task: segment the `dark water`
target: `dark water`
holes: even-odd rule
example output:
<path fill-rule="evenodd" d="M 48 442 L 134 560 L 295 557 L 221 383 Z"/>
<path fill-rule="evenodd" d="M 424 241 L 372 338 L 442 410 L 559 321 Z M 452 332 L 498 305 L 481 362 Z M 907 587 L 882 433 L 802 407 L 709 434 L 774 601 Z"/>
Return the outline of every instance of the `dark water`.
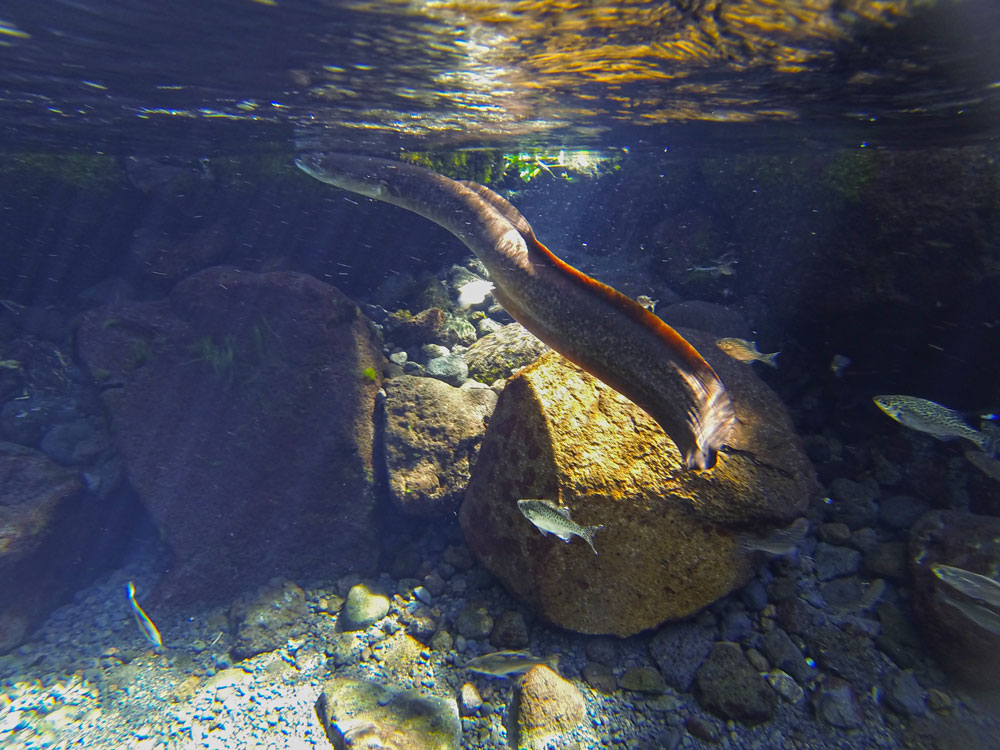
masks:
<path fill-rule="evenodd" d="M 311 382 L 269 360 L 297 337 L 296 320 L 205 316 L 211 335 L 181 344 L 176 380 L 142 391 L 95 362 L 116 349 L 131 373 L 154 361 L 172 342 L 165 309 L 192 302 L 191 279 L 210 268 L 299 272 L 336 287 L 381 325 L 387 311 L 431 308 L 452 266 L 468 262 L 468 251 L 445 230 L 413 214 L 322 185 L 291 166 L 301 150 L 330 150 L 417 159 L 456 178 L 479 180 L 509 198 L 559 257 L 631 296 L 704 305 L 766 352 L 782 350 L 777 371 L 753 365 L 788 408 L 827 498 L 814 497 L 801 558 L 765 561 L 753 582 L 687 621 L 702 636 L 760 646 L 769 595 L 797 657 L 816 658 L 823 673 L 848 678 L 868 714 L 855 736 L 820 717 L 823 690 L 801 677 L 810 697 L 758 729 L 738 723 L 724 747 L 896 747 L 995 747 L 996 726 L 946 667 L 948 649 L 905 630 L 918 587 L 890 563 L 909 564 L 908 531 L 921 511 L 955 511 L 968 538 L 1000 516 L 1000 483 L 965 459 L 968 441 L 938 442 L 888 419 L 870 401 L 878 393 L 914 394 L 959 409 L 972 426 L 1000 407 L 1000 8 L 996 0 L 676 0 L 672 2 L 350 2 L 342 0 L 6 0 L 0 7 L 0 461 L 0 533 L 7 535 L 25 492 L 45 487 L 44 504 L 73 496 L 42 537 L 0 535 L 0 720 L 0 747 L 121 746 L 326 747 L 310 710 L 323 664 L 367 669 L 332 626 L 334 605 L 353 583 L 346 560 L 411 598 L 405 581 L 441 582 L 439 630 L 453 630 L 461 607 L 526 612 L 469 556 L 453 508 L 430 520 L 397 512 L 382 471 L 372 479 L 324 441 L 330 424 L 352 424 L 336 407 L 338 388 L 283 433 L 266 421 Z M 715 721 L 690 692 L 670 684 L 670 701 L 626 691 L 587 699 L 605 726 L 580 747 L 703 747 Z M 648 633 L 622 641 L 578 637 L 527 616 L 534 652 L 562 651 L 564 668 L 580 682 L 583 665 L 669 667 L 672 640 Z M 500 747 L 511 684 L 478 683 L 497 710 L 468 724 L 463 747 Z M 290 717 L 285 734 L 262 712 L 226 707 L 203 688 L 220 674 L 235 684 L 234 663 L 254 679 L 251 704 Z M 304 499 L 338 486 L 378 489 L 344 508 L 344 531 L 332 536 Z M 135 626 L 123 592 L 131 579 L 171 650 L 153 654 Z M 863 551 L 857 570 L 816 587 L 817 539 L 837 553 Z M 462 683 L 451 667 L 491 646 L 470 635 L 471 652 L 436 645 L 430 661 L 453 693 Z M 799 611 L 778 596 L 793 583 L 814 587 L 800 597 L 829 628 L 802 636 L 790 623 Z M 1000 562 L 995 540 L 955 562 L 989 575 Z M 882 579 L 889 613 L 843 614 Z M 903 708 L 912 669 L 934 710 L 912 717 Z M 996 637 L 977 632 L 984 665 L 1000 670 Z M 155 445 L 145 464 L 129 451 L 132 437 Z M 438 632 L 416 619 L 405 624 L 426 643 Z M 357 525 L 352 508 L 370 501 L 373 517 Z M 261 650 L 239 630 L 256 619 Z M 708 320 L 681 307 L 677 326 Z M 329 631 L 325 647 L 295 626 Z M 170 720 L 146 708 L 182 705 Z M 282 606 L 247 599 L 262 589 Z M 850 360 L 840 374 L 830 371 L 835 355 Z M 296 580 L 273 588 L 272 573 Z"/>

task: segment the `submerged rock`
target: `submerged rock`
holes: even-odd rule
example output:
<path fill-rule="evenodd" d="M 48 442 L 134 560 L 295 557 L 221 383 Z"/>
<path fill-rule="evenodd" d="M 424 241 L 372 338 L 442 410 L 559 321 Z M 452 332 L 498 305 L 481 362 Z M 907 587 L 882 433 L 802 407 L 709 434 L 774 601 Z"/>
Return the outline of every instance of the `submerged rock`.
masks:
<path fill-rule="evenodd" d="M 515 747 L 537 750 L 548 746 L 551 740 L 574 730 L 581 724 L 586 714 L 586 705 L 583 696 L 575 686 L 544 665 L 539 665 L 526 672 L 517 695 L 515 712 L 517 731 Z"/>
<path fill-rule="evenodd" d="M 509 380 L 492 417 L 459 515 L 469 547 L 506 587 L 547 621 L 578 632 L 630 635 L 672 619 L 681 619 L 747 583 L 762 556 L 741 549 L 739 532 L 785 526 L 802 512 L 817 488 L 811 467 L 780 401 L 747 366 L 726 357 L 706 334 L 689 332 L 692 341 L 719 372 L 734 402 L 739 422 L 714 469 L 702 472 L 684 470 L 677 448 L 643 410 L 561 357 L 550 353 Z M 577 538 L 566 544 L 554 536 L 543 536 L 518 510 L 517 501 L 526 497 L 560 501 L 580 526 L 604 525 L 594 538 L 597 554 Z"/>
<path fill-rule="evenodd" d="M 317 715 L 333 747 L 354 750 L 379 748 L 383 750 L 458 750 L 461 738 L 461 727 L 457 704 L 454 698 L 431 695 L 412 690 L 404 690 L 369 681 L 340 678 L 327 680 L 315 704 Z"/>
<path fill-rule="evenodd" d="M 276 575 L 336 577 L 349 570 L 371 571 L 377 556 L 374 525 L 373 414 L 377 390 L 382 361 L 356 305 L 336 289 L 304 274 L 285 272 L 257 274 L 219 266 L 180 281 L 166 300 L 99 307 L 84 315 L 78 334 L 78 352 L 94 379 L 105 384 L 102 396 L 112 417 L 115 442 L 131 482 L 176 557 L 164 583 L 167 594 L 206 600 L 258 587 Z"/>
<path fill-rule="evenodd" d="M 462 355 L 468 364 L 470 377 L 489 386 L 496 380 L 508 378 L 514 370 L 529 365 L 551 349 L 518 323 L 511 323 L 478 340 Z"/>
<path fill-rule="evenodd" d="M 386 403 L 385 453 L 388 471 L 390 496 L 395 504 L 406 513 L 423 516 L 443 515 L 456 511 L 468 481 L 470 470 L 485 431 L 485 423 L 495 406 L 498 396 L 487 388 L 457 388 L 435 379 L 403 375 L 386 381 Z"/>
<path fill-rule="evenodd" d="M 275 581 L 250 594 L 242 596 L 235 601 L 230 610 L 229 617 L 235 639 L 231 649 L 233 660 L 239 661 L 259 654 L 276 650 L 285 645 L 289 640 L 302 635 L 307 629 L 308 610 L 303 589 L 289 581 Z"/>
<path fill-rule="evenodd" d="M 699 700 L 708 710 L 725 719 L 733 719 L 749 723 L 759 723 L 769 720 L 774 714 L 778 701 L 778 695 L 755 668 L 751 665 L 738 644 L 730 642 L 718 642 L 713 647 L 708 658 L 697 674 L 696 685 Z"/>

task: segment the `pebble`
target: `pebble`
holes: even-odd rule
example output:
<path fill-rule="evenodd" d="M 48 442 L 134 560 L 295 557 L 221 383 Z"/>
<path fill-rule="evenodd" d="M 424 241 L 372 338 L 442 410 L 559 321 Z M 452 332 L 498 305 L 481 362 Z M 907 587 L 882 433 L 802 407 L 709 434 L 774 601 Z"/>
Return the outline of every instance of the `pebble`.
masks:
<path fill-rule="evenodd" d="M 860 567 L 862 557 L 860 552 L 850 548 L 821 542 L 817 547 L 814 557 L 815 566 L 817 578 L 822 581 L 830 580 L 836 577 L 850 575 L 857 573 Z"/>
<path fill-rule="evenodd" d="M 890 675 L 886 682 L 885 700 L 891 709 L 904 716 L 912 717 L 926 715 L 928 706 L 927 694 L 921 686 L 911 671 L 896 671 Z"/>
<path fill-rule="evenodd" d="M 427 375 L 445 382 L 456 387 L 461 386 L 468 378 L 468 366 L 462 357 L 458 355 L 449 355 L 436 357 L 428 361 L 426 368 Z"/>

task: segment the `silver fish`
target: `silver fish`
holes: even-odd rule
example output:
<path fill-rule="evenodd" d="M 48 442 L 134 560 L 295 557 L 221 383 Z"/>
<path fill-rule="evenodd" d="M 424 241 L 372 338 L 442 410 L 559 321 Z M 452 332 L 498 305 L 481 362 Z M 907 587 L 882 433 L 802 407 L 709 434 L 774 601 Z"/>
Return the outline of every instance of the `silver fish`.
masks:
<path fill-rule="evenodd" d="M 946 595 L 942 595 L 943 600 L 951 606 L 959 610 L 965 617 L 984 629 L 996 635 L 1000 635 L 1000 614 L 978 603 L 966 601 L 960 601 Z"/>
<path fill-rule="evenodd" d="M 475 658 L 466 663 L 465 668 L 470 671 L 493 676 L 502 677 L 525 672 L 537 665 L 547 665 L 555 671 L 557 667 L 557 656 L 552 656 L 545 658 L 537 657 L 526 651 L 498 651 Z"/>
<path fill-rule="evenodd" d="M 902 395 L 880 395 L 873 397 L 873 402 L 885 413 L 893 419 L 911 429 L 929 434 L 941 440 L 946 440 L 955 437 L 966 439 L 978 446 L 986 455 L 993 455 L 994 449 L 990 437 L 970 426 L 960 413 L 935 402 L 917 397 Z"/>
<path fill-rule="evenodd" d="M 783 556 L 793 554 L 797 547 L 804 539 L 809 529 L 809 522 L 806 518 L 802 517 L 797 519 L 785 528 L 776 529 L 762 537 L 747 535 L 739 537 L 741 548 L 750 551 L 762 551 L 775 556 Z"/>
<path fill-rule="evenodd" d="M 135 598 L 135 590 L 133 582 L 129 581 L 127 584 L 127 597 L 135 619 L 138 626 L 148 640 L 153 644 L 156 649 L 160 649 L 163 645 L 161 637 L 159 632 L 155 625 L 137 602 Z"/>
<path fill-rule="evenodd" d="M 931 567 L 932 572 L 947 585 L 959 592 L 984 602 L 992 606 L 1000 607 L 1000 583 L 992 578 L 957 567 L 941 564 L 936 564 Z"/>
<path fill-rule="evenodd" d="M 777 360 L 781 351 L 765 354 L 757 350 L 756 342 L 749 341 L 739 338 L 730 337 L 716 340 L 717 347 L 731 357 L 743 362 L 759 361 L 772 367 L 778 368 Z"/>
<path fill-rule="evenodd" d="M 522 514 L 544 534 L 552 533 L 568 543 L 574 535 L 585 540 L 591 546 L 596 556 L 597 552 L 593 542 L 593 535 L 604 526 L 602 525 L 584 527 L 571 520 L 569 510 L 561 507 L 549 501 L 538 499 L 522 499 L 517 502 L 518 508 Z"/>

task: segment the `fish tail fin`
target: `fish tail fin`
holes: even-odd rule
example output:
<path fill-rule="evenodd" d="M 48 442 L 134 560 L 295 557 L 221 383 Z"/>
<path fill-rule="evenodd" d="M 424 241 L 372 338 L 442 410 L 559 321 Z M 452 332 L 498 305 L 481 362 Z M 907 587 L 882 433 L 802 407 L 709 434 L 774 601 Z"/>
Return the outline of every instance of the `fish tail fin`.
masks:
<path fill-rule="evenodd" d="M 689 423 L 695 439 L 693 448 L 684 452 L 685 464 L 688 469 L 709 469 L 715 467 L 718 449 L 722 446 L 737 422 L 737 418 L 726 389 L 713 370 L 709 370 L 709 376 L 700 377 L 695 375 L 688 377 L 688 383 L 701 397 L 689 413 Z"/>
<path fill-rule="evenodd" d="M 558 673 L 559 654 L 552 654 L 544 659 L 545 665 L 549 667 L 553 671 Z"/>
<path fill-rule="evenodd" d="M 781 352 L 777 351 L 772 353 L 763 354 L 759 360 L 770 366 L 777 369 L 778 367 L 777 359 Z"/>
<path fill-rule="evenodd" d="M 594 535 L 600 530 L 604 528 L 604 525 L 597 525 L 585 527 L 584 532 L 581 536 L 591 547 L 596 556 L 598 553 L 594 545 L 593 540 Z"/>

